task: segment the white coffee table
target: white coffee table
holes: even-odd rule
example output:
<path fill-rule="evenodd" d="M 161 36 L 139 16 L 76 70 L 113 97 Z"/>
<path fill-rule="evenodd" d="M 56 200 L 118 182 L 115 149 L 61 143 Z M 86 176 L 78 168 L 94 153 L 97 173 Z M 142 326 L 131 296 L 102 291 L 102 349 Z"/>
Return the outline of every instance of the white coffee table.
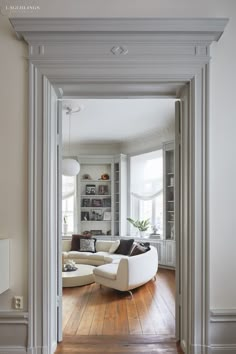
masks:
<path fill-rule="evenodd" d="M 68 272 L 62 272 L 62 279 L 63 287 L 74 287 L 81 286 L 93 283 L 94 279 L 93 270 L 95 267 L 91 265 L 77 264 L 76 263 L 77 270 Z"/>

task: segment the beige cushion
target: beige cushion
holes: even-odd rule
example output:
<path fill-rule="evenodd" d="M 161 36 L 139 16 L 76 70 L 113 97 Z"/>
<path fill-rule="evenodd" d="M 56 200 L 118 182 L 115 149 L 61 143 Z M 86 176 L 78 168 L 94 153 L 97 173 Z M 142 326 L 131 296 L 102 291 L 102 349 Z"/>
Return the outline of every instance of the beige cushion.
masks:
<path fill-rule="evenodd" d="M 118 248 L 120 244 L 120 240 L 115 240 L 117 241 L 114 241 L 109 250 L 109 253 L 113 254 Z"/>
<path fill-rule="evenodd" d="M 115 280 L 116 279 L 117 271 L 119 264 L 115 264 L 111 263 L 112 264 L 107 264 L 99 266 L 99 267 L 94 269 L 93 272 L 96 275 L 107 278 L 113 280 Z"/>
<path fill-rule="evenodd" d="M 96 245 L 96 252 L 102 251 L 109 252 L 111 245 L 116 241 L 106 240 L 97 240 Z"/>

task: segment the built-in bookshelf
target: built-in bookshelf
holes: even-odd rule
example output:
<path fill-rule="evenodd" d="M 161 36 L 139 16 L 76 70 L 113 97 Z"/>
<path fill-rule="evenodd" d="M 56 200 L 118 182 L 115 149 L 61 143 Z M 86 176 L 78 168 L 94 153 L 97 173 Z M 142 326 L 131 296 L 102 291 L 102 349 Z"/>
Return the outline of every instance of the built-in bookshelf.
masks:
<path fill-rule="evenodd" d="M 125 171 L 124 169 L 126 165 L 126 155 L 119 155 L 108 157 L 94 156 L 82 157 L 79 159 L 81 168 L 78 178 L 78 214 L 79 220 L 77 229 L 79 233 L 85 234 L 90 233 L 97 236 L 105 236 L 114 235 L 118 236 L 126 234 L 126 219 L 127 189 L 121 178 L 127 179 L 127 168 Z"/>

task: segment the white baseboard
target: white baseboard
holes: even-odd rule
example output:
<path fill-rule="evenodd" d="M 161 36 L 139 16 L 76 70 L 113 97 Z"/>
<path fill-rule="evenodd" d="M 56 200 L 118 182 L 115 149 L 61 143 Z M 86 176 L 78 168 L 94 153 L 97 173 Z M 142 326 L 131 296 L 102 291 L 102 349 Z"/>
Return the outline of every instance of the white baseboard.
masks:
<path fill-rule="evenodd" d="M 214 345 L 216 346 L 211 346 L 211 354 L 236 354 L 236 345 L 223 345 L 225 346 L 218 345 Z"/>
<path fill-rule="evenodd" d="M 1 347 L 0 345 L 0 354 L 28 354 L 26 350 L 26 348 L 18 347 Z"/>
<path fill-rule="evenodd" d="M 59 343 L 55 342 L 52 344 L 51 351 L 51 353 L 49 354 L 54 354 L 54 352 L 55 352 L 57 348 L 57 344 Z"/>
<path fill-rule="evenodd" d="M 209 331 L 211 347 L 210 353 L 224 354 L 228 353 L 232 354 L 236 354 L 236 309 L 212 309 L 210 317 L 210 326 Z"/>

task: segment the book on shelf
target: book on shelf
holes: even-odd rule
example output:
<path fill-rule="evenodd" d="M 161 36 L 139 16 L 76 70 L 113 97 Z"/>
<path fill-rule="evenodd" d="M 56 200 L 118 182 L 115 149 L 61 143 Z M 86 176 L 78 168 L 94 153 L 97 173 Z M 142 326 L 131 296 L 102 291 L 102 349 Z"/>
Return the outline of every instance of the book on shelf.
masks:
<path fill-rule="evenodd" d="M 95 195 L 96 193 L 96 186 L 93 184 L 87 184 L 85 187 L 85 194 L 88 195 Z"/>

